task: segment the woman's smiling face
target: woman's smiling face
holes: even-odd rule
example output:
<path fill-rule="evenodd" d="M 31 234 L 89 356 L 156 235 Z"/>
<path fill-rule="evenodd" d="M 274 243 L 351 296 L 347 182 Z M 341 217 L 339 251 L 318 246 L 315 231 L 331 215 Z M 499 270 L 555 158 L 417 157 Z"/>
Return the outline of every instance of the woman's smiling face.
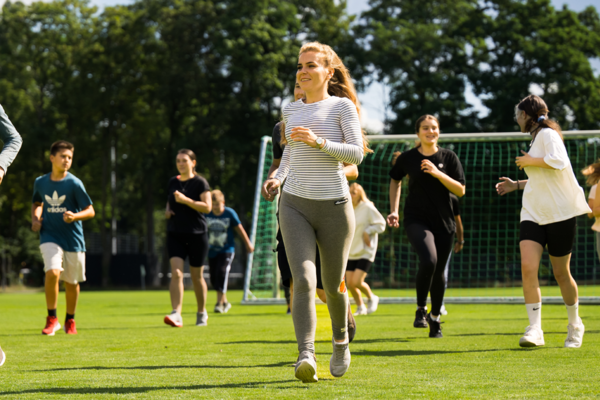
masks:
<path fill-rule="evenodd" d="M 301 89 L 305 91 L 314 91 L 322 88 L 333 74 L 333 69 L 325 66 L 317 52 L 309 51 L 311 52 L 302 53 L 299 57 L 297 68 L 297 81 L 299 84 Z"/>
<path fill-rule="evenodd" d="M 432 145 L 436 144 L 439 137 L 440 132 L 439 130 L 439 126 L 436 120 L 432 119 L 425 119 L 421 124 L 419 128 L 418 136 L 422 144 L 428 145 Z"/>

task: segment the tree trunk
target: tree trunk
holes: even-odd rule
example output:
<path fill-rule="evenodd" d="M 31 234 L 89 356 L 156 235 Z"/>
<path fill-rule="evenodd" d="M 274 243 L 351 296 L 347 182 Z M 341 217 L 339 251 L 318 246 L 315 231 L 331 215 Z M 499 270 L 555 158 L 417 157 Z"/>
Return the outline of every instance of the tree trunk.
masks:
<path fill-rule="evenodd" d="M 111 249 L 110 237 L 109 237 L 106 226 L 107 224 L 107 207 L 108 205 L 107 192 L 110 146 L 108 149 L 104 148 L 102 166 L 102 196 L 101 200 L 102 204 L 102 211 L 100 228 L 100 232 L 102 244 L 102 287 L 107 288 L 110 283 L 110 275 Z"/>
<path fill-rule="evenodd" d="M 157 261 L 155 245 L 155 236 L 154 217 L 153 215 L 154 211 L 153 184 L 152 186 L 153 177 L 148 177 L 146 185 L 146 241 L 147 271 L 149 275 L 149 279 L 153 287 L 160 287 L 159 270 L 159 266 Z"/>

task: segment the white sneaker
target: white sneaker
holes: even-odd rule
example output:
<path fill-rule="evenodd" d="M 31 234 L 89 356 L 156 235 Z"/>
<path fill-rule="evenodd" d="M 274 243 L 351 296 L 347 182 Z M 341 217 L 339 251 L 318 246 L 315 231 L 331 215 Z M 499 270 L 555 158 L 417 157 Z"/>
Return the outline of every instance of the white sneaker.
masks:
<path fill-rule="evenodd" d="M 207 326 L 208 314 L 205 310 L 204 312 L 200 313 L 199 311 L 197 314 L 197 319 L 196 326 Z"/>
<path fill-rule="evenodd" d="M 585 328 L 580 318 L 579 320 L 579 324 L 576 325 L 570 324 L 567 326 L 568 330 L 568 334 L 566 339 L 564 343 L 564 348 L 577 348 L 581 347 L 583 337 L 585 330 Z"/>
<path fill-rule="evenodd" d="M 172 312 L 171 314 L 165 316 L 164 319 L 164 323 L 171 326 L 176 327 L 183 327 L 182 318 L 180 314 L 176 312 Z"/>
<path fill-rule="evenodd" d="M 297 362 L 295 365 L 295 377 L 300 380 L 304 383 L 313 383 L 318 381 L 317 372 L 317 368 L 316 359 L 315 355 L 309 352 L 303 352 L 299 357 Z"/>
<path fill-rule="evenodd" d="M 349 344 L 348 339 L 342 343 L 338 343 L 332 338 L 333 349 L 333 353 L 330 362 L 330 370 L 331 374 L 335 377 L 340 377 L 344 375 L 348 369 L 350 365 L 351 359 L 351 355 L 349 349 Z"/>
<path fill-rule="evenodd" d="M 216 313 L 224 313 L 223 305 L 217 303 L 215 306 L 214 311 Z"/>
<path fill-rule="evenodd" d="M 448 315 L 448 313 L 447 309 L 446 309 L 444 304 L 443 304 L 440 310 L 441 315 Z"/>
<path fill-rule="evenodd" d="M 1 348 L 0 349 L 0 366 L 1 366 L 5 363 L 6 359 L 5 353 L 3 352 Z"/>
<path fill-rule="evenodd" d="M 545 345 L 544 337 L 543 336 L 543 332 L 540 326 L 536 325 L 531 325 L 526 328 L 525 335 L 521 337 L 518 344 L 522 347 L 534 347 L 541 346 Z"/>
<path fill-rule="evenodd" d="M 368 303 L 367 314 L 371 314 L 375 312 L 377 310 L 379 301 L 379 297 L 373 294 L 371 298 Z"/>
<path fill-rule="evenodd" d="M 223 305 L 223 313 L 227 313 L 232 307 L 231 303 L 228 302 Z"/>
<path fill-rule="evenodd" d="M 354 314 L 354 316 L 365 315 L 367 315 L 367 309 L 365 305 L 364 304 L 359 306 L 358 306 Z"/>

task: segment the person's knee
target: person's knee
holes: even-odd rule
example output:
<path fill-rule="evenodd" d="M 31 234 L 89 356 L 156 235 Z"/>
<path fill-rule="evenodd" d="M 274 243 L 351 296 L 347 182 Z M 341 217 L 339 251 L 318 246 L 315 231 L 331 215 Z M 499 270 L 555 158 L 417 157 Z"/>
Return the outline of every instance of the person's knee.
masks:
<path fill-rule="evenodd" d="M 62 271 L 58 269 L 51 269 L 46 272 L 46 277 L 47 279 L 56 280 L 60 277 Z"/>
<path fill-rule="evenodd" d="M 306 277 L 295 277 L 293 284 L 294 285 L 290 284 L 290 291 L 296 294 L 303 293 L 307 293 L 316 290 L 316 280 L 314 282 Z"/>
<path fill-rule="evenodd" d="M 563 283 L 567 283 L 571 281 L 571 275 L 568 269 L 557 269 L 553 271 L 555 279 L 559 284 Z"/>
<path fill-rule="evenodd" d="M 184 274 L 183 270 L 175 268 L 173 268 L 172 271 L 172 278 L 178 280 L 183 280 Z"/>

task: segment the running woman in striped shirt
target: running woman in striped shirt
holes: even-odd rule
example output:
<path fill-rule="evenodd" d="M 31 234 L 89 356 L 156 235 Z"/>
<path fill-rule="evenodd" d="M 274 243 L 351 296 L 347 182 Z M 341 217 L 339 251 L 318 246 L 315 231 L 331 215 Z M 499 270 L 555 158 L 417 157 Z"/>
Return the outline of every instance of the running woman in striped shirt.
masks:
<path fill-rule="evenodd" d="M 369 148 L 360 126 L 358 99 L 349 73 L 336 53 L 328 46 L 315 42 L 304 45 L 300 50 L 298 64 L 297 79 L 307 98 L 290 104 L 283 110 L 286 143 L 280 167 L 275 177 L 267 182 L 267 192 L 275 194 L 285 179 L 280 208 L 280 223 L 294 282 L 293 319 L 300 354 L 296 365 L 295 376 L 305 382 L 317 382 L 314 340 L 316 328 L 315 293 L 316 288 L 315 241 L 318 245 L 321 257 L 322 279 L 332 323 L 333 339 L 333 354 L 330 361 L 330 373 L 339 378 L 346 372 L 350 364 L 347 329 L 347 293 L 344 280 L 345 268 L 355 227 L 354 215 L 347 182 L 343 169 L 343 162 L 359 165 Z"/>

